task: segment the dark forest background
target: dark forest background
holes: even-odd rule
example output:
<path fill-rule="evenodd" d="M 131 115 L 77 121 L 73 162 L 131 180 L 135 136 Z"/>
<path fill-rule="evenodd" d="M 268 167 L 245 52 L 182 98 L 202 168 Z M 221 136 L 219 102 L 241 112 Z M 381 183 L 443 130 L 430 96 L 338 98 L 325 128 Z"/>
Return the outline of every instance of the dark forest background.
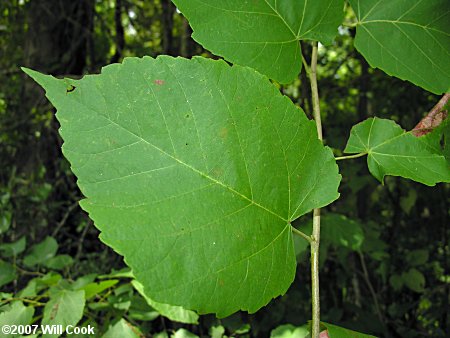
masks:
<path fill-rule="evenodd" d="M 53 273 L 70 282 L 91 274 L 102 275 L 124 267 L 123 259 L 97 239 L 99 232 L 77 204 L 82 197 L 68 163 L 61 153 L 61 141 L 53 108 L 46 99 L 42 90 L 19 69 L 23 66 L 56 76 L 78 78 L 87 73 L 99 73 L 102 66 L 121 61 L 123 57 L 166 54 L 185 57 L 196 55 L 214 57 L 191 39 L 190 26 L 169 0 L 83 0 L 75 1 L 53 0 L 1 0 L 0 5 L 0 296 L 0 316 L 7 303 L 35 278 Z M 322 320 L 357 330 L 385 337 L 446 337 L 450 326 L 449 309 L 450 274 L 449 267 L 449 185 L 440 184 L 430 187 L 396 177 L 387 177 L 383 186 L 369 174 L 364 158 L 339 162 L 343 179 L 340 189 L 341 199 L 326 209 L 331 220 L 338 213 L 354 220 L 352 224 L 362 230 L 365 241 L 357 248 L 341 246 L 331 239 L 324 239 L 321 272 Z M 412 129 L 440 98 L 417 87 L 370 68 L 353 46 L 354 30 L 342 27 L 333 46 L 319 49 L 319 83 L 325 140 L 338 156 L 342 154 L 351 126 L 371 116 L 393 119 L 407 130 Z M 220 336 L 264 337 L 281 324 L 304 325 L 310 318 L 309 256 L 300 250 L 296 280 L 286 295 L 275 300 L 256 314 L 239 313 L 220 320 L 211 315 L 201 316 L 198 325 L 177 323 L 158 315 L 143 317 L 133 315 L 133 301 L 139 295 L 131 289 L 121 298 L 117 289 L 127 284 L 126 280 L 98 293 L 86 308 L 82 322 L 95 324 L 101 334 L 120 318 L 124 318 L 144 336 L 169 336 L 181 328 L 199 336 Z M 310 115 L 311 108 L 309 84 L 303 71 L 297 81 L 279 88 Z M 30 255 L 40 254 L 36 246 L 50 236 L 59 244 L 57 254 L 67 258 L 63 263 L 46 266 L 45 262 L 30 263 Z M 43 296 L 37 304 L 26 303 L 36 308 L 35 317 L 46 303 Z M 302 44 L 305 57 L 309 60 L 309 44 Z M 107 303 L 104 307 L 95 307 L 96 303 Z M 148 307 L 143 312 L 155 311 Z"/>

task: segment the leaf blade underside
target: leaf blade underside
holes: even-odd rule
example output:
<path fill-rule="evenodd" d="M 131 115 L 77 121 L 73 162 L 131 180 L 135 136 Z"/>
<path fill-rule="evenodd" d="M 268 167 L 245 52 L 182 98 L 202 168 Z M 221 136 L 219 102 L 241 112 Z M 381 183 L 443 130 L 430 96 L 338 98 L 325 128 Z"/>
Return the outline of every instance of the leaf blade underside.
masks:
<path fill-rule="evenodd" d="M 203 313 L 212 312 L 225 316 L 240 309 L 254 312 L 287 290 L 294 277 L 296 263 L 292 243 L 290 221 L 316 207 L 327 205 L 337 198 L 340 176 L 331 150 L 324 147 L 317 138 L 314 124 L 264 77 L 251 69 L 238 66 L 230 67 L 224 62 L 197 58 L 190 60 L 166 57 L 125 58 L 124 63 L 106 66 L 100 75 L 87 76 L 81 80 L 59 80 L 28 70 L 28 74 L 44 87 L 50 100 L 58 110 L 57 117 L 61 124 L 60 132 L 64 140 L 63 151 L 78 179 L 78 184 L 86 199 L 80 203 L 101 231 L 101 239 L 121 254 L 149 295 L 158 302 L 181 306 Z M 67 81 L 77 89 L 67 93 Z"/>

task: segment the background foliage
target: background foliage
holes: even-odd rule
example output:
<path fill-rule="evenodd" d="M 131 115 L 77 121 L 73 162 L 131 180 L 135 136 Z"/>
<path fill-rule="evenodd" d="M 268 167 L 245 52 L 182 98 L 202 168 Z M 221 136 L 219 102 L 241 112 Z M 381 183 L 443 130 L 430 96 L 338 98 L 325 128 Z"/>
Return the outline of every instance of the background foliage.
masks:
<path fill-rule="evenodd" d="M 37 86 L 20 72 L 19 65 L 55 75 L 77 77 L 89 72 L 97 72 L 106 64 L 122 60 L 124 56 L 135 56 L 167 54 L 189 57 L 195 55 L 211 56 L 190 38 L 190 27 L 168 0 L 142 1 L 133 0 L 97 1 L 88 0 L 69 2 L 59 0 L 25 1 L 12 0 L 0 2 L 0 276 L 0 323 L 11 323 L 11 312 L 18 322 L 47 321 L 55 304 L 75 304 L 64 321 L 95 325 L 100 335 L 119 336 L 188 336 L 188 332 L 200 336 L 269 336 L 271 331 L 282 324 L 303 325 L 310 317 L 309 264 L 303 241 L 297 238 L 298 265 L 296 280 L 286 295 L 277 299 L 256 314 L 239 313 L 224 319 L 179 312 L 146 302 L 129 272 L 120 270 L 124 265 L 121 258 L 98 240 L 98 232 L 78 205 L 81 195 L 76 186 L 75 179 L 60 151 L 61 145 L 53 110 Z M 448 205 L 449 200 L 448 185 L 440 184 L 433 188 L 395 177 L 386 177 L 382 186 L 369 173 L 364 160 L 354 159 L 340 164 L 343 181 L 340 188 L 341 199 L 328 208 L 324 217 L 321 275 L 322 320 L 357 330 L 382 336 L 397 337 L 445 336 L 450 324 L 448 313 L 449 290 Z M 338 36 L 331 48 L 320 48 L 319 84 L 326 142 L 340 156 L 353 125 L 371 116 L 392 119 L 409 131 L 437 101 L 437 97 L 417 87 L 370 68 L 353 46 L 355 28 L 340 27 Z M 303 69 L 299 77 L 290 85 L 279 85 L 280 90 L 311 115 L 309 86 Z M 304 229 L 310 228 L 308 216 L 300 220 Z M 309 45 L 301 46 L 308 59 Z M 346 20 L 355 20 L 349 11 Z"/>

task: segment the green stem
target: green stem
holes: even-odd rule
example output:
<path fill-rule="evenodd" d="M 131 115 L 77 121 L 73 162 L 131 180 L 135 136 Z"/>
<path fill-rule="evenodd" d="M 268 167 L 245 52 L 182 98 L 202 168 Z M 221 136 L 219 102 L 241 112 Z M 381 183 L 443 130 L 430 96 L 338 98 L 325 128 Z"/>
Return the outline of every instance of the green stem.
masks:
<path fill-rule="evenodd" d="M 336 161 L 341 160 L 345 160 L 350 159 L 357 158 L 367 155 L 367 153 L 365 152 L 363 153 L 359 153 L 357 154 L 344 156 L 338 157 L 335 158 Z"/>
<path fill-rule="evenodd" d="M 312 327 L 311 338 L 319 338 L 320 334 L 320 296 L 319 289 L 320 291 L 319 280 L 319 257 L 320 235 L 320 208 L 318 208 L 313 210 L 313 231 L 311 244 L 311 271 L 312 289 L 311 293 L 312 299 Z"/>
<path fill-rule="evenodd" d="M 313 228 L 310 245 L 311 247 L 311 265 L 312 295 L 312 327 L 311 338 L 319 338 L 320 332 L 320 307 L 319 284 L 319 257 L 320 235 L 320 209 L 316 208 L 313 212 Z M 323 141 L 322 131 L 322 127 L 320 111 L 319 98 L 317 80 L 317 65 L 318 43 L 313 41 L 313 43 L 310 72 L 310 78 L 313 106 L 313 114 L 317 129 L 318 138 Z"/>

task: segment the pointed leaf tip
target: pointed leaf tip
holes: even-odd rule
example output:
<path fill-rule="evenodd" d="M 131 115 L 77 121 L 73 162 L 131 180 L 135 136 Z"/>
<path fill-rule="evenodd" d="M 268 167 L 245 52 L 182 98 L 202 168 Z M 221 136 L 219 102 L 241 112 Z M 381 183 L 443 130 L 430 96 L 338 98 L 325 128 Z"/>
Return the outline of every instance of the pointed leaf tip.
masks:
<path fill-rule="evenodd" d="M 44 74 L 41 73 L 32 69 L 24 67 L 21 67 L 21 70 L 29 76 L 42 87 L 43 87 L 47 92 L 49 88 L 51 83 L 55 82 L 51 80 L 55 80 L 59 81 L 59 80 L 50 75 Z"/>
<path fill-rule="evenodd" d="M 24 67 L 20 67 L 21 70 L 29 76 L 35 80 L 37 79 L 35 78 L 39 76 L 37 75 L 42 75 L 42 74 L 32 69 Z"/>

